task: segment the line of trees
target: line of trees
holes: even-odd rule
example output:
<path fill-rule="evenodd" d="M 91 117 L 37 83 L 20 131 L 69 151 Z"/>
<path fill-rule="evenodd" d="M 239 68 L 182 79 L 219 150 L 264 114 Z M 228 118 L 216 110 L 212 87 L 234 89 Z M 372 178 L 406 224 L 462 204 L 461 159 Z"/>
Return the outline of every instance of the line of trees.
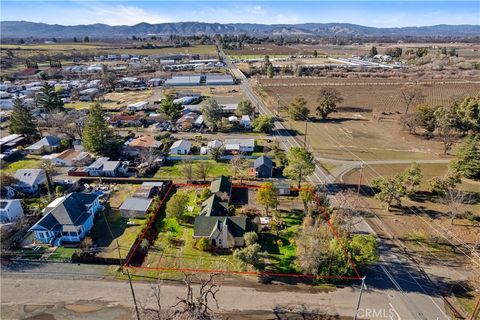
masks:
<path fill-rule="evenodd" d="M 327 88 L 321 88 L 319 92 L 319 96 L 317 101 L 316 114 L 318 116 L 325 120 L 331 113 L 336 112 L 338 104 L 343 102 L 343 98 L 338 91 L 332 88 L 325 87 Z M 296 96 L 289 105 L 287 109 L 288 114 L 293 120 L 300 121 L 307 120 L 310 115 L 310 111 L 307 106 L 307 102 L 302 96 Z"/>

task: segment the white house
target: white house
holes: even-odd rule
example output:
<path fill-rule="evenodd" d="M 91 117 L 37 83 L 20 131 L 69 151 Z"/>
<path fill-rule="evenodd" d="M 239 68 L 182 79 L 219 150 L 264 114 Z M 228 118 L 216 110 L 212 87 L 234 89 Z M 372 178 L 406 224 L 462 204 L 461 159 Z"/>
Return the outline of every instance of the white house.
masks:
<path fill-rule="evenodd" d="M 32 154 L 41 155 L 39 154 L 49 153 L 57 151 L 60 147 L 60 142 L 61 142 L 60 138 L 59 138 L 55 136 L 45 136 L 45 137 L 35 143 L 31 145 L 24 149 L 29 153 Z"/>
<path fill-rule="evenodd" d="M 39 242 L 51 244 L 57 246 L 64 242 L 80 242 L 89 232 L 93 226 L 94 215 L 102 209 L 99 200 L 100 195 L 79 192 L 75 192 L 56 199 L 47 206 L 44 211 L 44 216 L 29 230 L 34 232 L 36 238 Z"/>
<path fill-rule="evenodd" d="M 108 157 L 102 157 L 97 159 L 97 160 L 84 169 L 89 173 L 90 176 L 108 176 L 113 177 L 124 174 L 128 171 L 128 166 L 126 162 L 118 161 L 110 161 Z"/>
<path fill-rule="evenodd" d="M 240 121 L 240 125 L 243 126 L 244 129 L 251 129 L 252 127 L 252 123 L 249 115 L 243 115 Z"/>
<path fill-rule="evenodd" d="M 0 224 L 3 224 L 12 223 L 21 218 L 24 214 L 20 199 L 13 199 L 9 200 L 4 199 L 0 200 Z"/>
<path fill-rule="evenodd" d="M 176 140 L 172 145 L 169 150 L 169 153 L 172 155 L 185 155 L 190 153 L 190 151 L 192 144 L 190 141 L 186 140 Z"/>
<path fill-rule="evenodd" d="M 40 185 L 46 183 L 46 172 L 42 169 L 21 169 L 16 171 L 15 176 L 14 176 L 17 181 L 18 182 L 12 186 L 18 191 L 25 193 L 34 193 L 38 192 Z"/>
<path fill-rule="evenodd" d="M 64 166 L 68 167 L 75 166 L 84 166 L 89 164 L 94 160 L 89 153 L 73 149 L 68 149 L 60 153 L 49 155 L 41 157 L 46 160 L 50 160 L 55 166 Z"/>
<path fill-rule="evenodd" d="M 255 140 L 253 139 L 225 139 L 224 143 L 225 149 L 226 151 L 234 153 L 243 152 L 253 152 L 255 148 Z"/>

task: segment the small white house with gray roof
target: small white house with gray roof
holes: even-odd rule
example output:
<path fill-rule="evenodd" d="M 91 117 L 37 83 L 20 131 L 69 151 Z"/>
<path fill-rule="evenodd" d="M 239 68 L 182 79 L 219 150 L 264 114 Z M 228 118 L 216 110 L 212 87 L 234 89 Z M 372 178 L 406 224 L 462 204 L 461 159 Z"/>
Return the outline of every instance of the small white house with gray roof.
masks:
<path fill-rule="evenodd" d="M 23 217 L 24 213 L 21 203 L 21 199 L 9 199 L 11 200 L 4 199 L 0 199 L 0 226 L 7 224 L 13 223 L 22 217 Z"/>
<path fill-rule="evenodd" d="M 24 149 L 29 153 L 31 154 L 42 155 L 40 154 L 55 152 L 59 150 L 60 146 L 61 139 L 55 136 L 45 136 L 45 137 Z"/>
<path fill-rule="evenodd" d="M 40 185 L 45 184 L 46 182 L 46 172 L 42 169 L 21 169 L 17 170 L 14 176 L 17 181 L 13 186 L 15 190 L 24 193 L 34 193 L 38 192 Z"/>
<path fill-rule="evenodd" d="M 114 177 L 120 175 L 122 175 L 126 173 L 128 169 L 127 163 L 120 161 L 110 161 L 108 157 L 102 157 L 97 159 L 97 160 L 84 169 L 89 173 L 90 176 L 105 176 Z"/>
<path fill-rule="evenodd" d="M 255 140 L 253 139 L 226 139 L 224 142 L 224 146 L 226 151 L 234 153 L 243 152 L 253 152 L 255 148 Z"/>
<path fill-rule="evenodd" d="M 172 145 L 169 150 L 169 154 L 172 155 L 186 155 L 190 153 L 190 150 L 192 145 L 191 141 L 187 140 L 176 140 Z"/>

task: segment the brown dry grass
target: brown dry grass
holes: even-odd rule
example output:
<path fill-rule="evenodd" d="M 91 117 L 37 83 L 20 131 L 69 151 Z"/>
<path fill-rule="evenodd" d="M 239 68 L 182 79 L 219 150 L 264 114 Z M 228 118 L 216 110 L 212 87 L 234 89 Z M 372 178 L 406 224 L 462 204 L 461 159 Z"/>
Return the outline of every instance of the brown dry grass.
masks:
<path fill-rule="evenodd" d="M 265 92 L 279 98 L 285 106 L 296 96 L 301 95 L 308 101 L 308 105 L 312 111 L 315 109 L 318 97 L 319 88 L 326 86 L 332 86 L 343 96 L 344 100 L 338 107 L 359 108 L 368 111 L 372 110 L 376 112 L 403 112 L 404 105 L 401 99 L 400 89 L 408 82 L 400 80 L 368 79 L 327 79 L 291 78 L 286 78 L 282 79 L 260 79 L 259 82 Z M 458 97 L 477 95 L 480 91 L 480 83 L 455 82 L 451 83 L 445 83 L 441 81 L 423 82 L 417 85 L 423 92 L 425 96 L 425 102 L 432 105 L 448 104 Z"/>

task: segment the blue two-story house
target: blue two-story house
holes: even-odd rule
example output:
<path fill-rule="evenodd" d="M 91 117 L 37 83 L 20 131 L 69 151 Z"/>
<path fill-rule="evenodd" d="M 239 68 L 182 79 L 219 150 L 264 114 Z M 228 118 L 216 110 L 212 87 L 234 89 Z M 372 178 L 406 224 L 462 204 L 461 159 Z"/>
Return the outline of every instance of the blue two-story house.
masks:
<path fill-rule="evenodd" d="M 82 241 L 89 232 L 93 226 L 94 215 L 103 208 L 99 202 L 99 195 L 79 192 L 75 192 L 56 199 L 45 208 L 44 215 L 30 230 L 34 232 L 36 239 L 40 242 L 57 246 L 65 242 L 73 243 Z"/>

